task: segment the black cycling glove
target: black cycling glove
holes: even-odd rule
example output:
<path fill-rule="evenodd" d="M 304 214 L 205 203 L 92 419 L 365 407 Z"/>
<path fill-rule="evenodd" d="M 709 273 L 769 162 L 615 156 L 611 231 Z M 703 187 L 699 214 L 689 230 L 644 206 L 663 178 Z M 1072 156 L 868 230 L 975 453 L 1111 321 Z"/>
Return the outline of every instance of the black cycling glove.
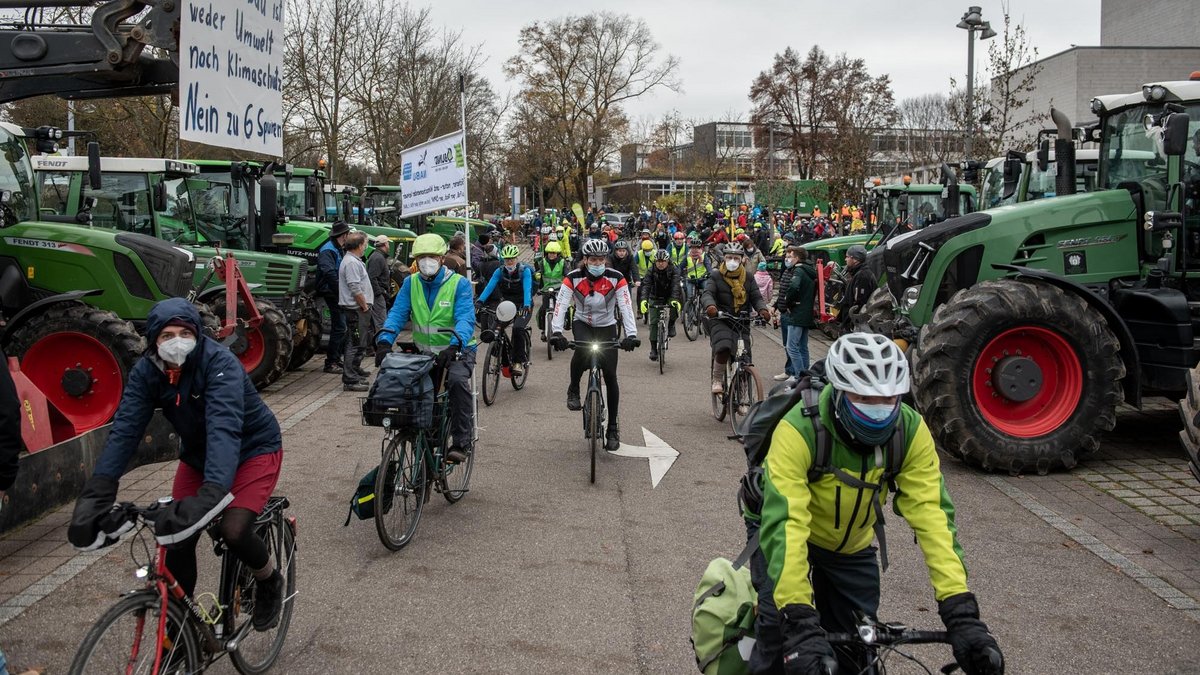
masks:
<path fill-rule="evenodd" d="M 951 596 L 938 602 L 938 611 L 947 629 L 949 640 L 956 661 L 967 675 L 1002 675 L 1004 671 L 1003 656 L 995 639 L 988 631 L 986 624 L 980 620 L 977 601 L 972 593 L 968 592 Z"/>
<path fill-rule="evenodd" d="M 626 351 L 632 351 L 640 346 L 640 340 L 636 337 L 628 336 L 621 340 L 620 347 Z"/>
<path fill-rule="evenodd" d="M 215 484 L 205 482 L 196 495 L 171 502 L 164 507 L 154 516 L 153 529 L 157 542 L 161 545 L 169 547 L 180 545 L 208 525 L 232 500 L 233 496 L 228 490 Z"/>
<path fill-rule="evenodd" d="M 781 632 L 784 637 L 783 650 L 783 664 L 785 675 L 823 675 L 828 672 L 836 672 L 836 658 L 832 647 L 827 640 L 825 630 L 820 626 L 819 617 L 815 609 L 808 605 L 795 604 L 784 607 L 781 611 Z"/>
<path fill-rule="evenodd" d="M 132 528 L 134 523 L 123 510 L 114 509 L 118 486 L 118 481 L 110 477 L 93 475 L 86 483 L 76 503 L 68 529 L 68 540 L 75 548 L 85 551 L 95 550 L 113 544 L 127 531 Z"/>
<path fill-rule="evenodd" d="M 550 342 L 553 348 L 557 351 L 563 351 L 567 349 L 569 345 L 568 341 L 561 332 L 556 332 L 550 337 Z"/>
<path fill-rule="evenodd" d="M 436 365 L 441 368 L 447 368 L 449 365 L 456 357 L 460 350 L 458 345 L 450 345 L 438 353 L 435 360 Z"/>

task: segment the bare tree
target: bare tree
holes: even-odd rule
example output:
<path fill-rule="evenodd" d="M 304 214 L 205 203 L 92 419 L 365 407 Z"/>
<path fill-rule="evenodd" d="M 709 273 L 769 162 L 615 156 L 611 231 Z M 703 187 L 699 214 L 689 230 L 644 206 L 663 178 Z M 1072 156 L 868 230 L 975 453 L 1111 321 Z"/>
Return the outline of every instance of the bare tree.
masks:
<path fill-rule="evenodd" d="M 909 165 L 914 167 L 940 163 L 957 157 L 961 148 L 961 135 L 953 121 L 948 96 L 939 92 L 902 99 L 897 107 L 904 149 Z"/>
<path fill-rule="evenodd" d="M 782 127 L 783 133 L 780 142 L 789 147 L 797 162 L 799 174 L 805 178 L 813 178 L 817 169 L 817 162 L 828 134 L 824 126 L 830 118 L 829 91 L 828 77 L 833 64 L 829 56 L 818 46 L 814 45 L 802 61 L 798 53 L 789 47 L 781 54 L 776 54 L 771 69 L 760 73 L 752 83 L 749 95 L 752 105 L 751 122 L 757 125 L 773 123 Z"/>
<path fill-rule="evenodd" d="M 577 199 L 585 196 L 587 178 L 617 151 L 619 141 L 627 136 L 628 121 L 622 105 L 659 88 L 678 90 L 676 75 L 679 60 L 669 55 L 658 59 L 660 50 L 644 20 L 606 12 L 532 23 L 522 28 L 519 38 L 520 52 L 506 63 L 505 69 L 508 76 L 521 80 L 523 87 L 520 96 L 525 102 L 546 113 L 548 125 L 541 131 L 558 139 L 560 149 L 571 161 L 569 182 Z"/>
<path fill-rule="evenodd" d="M 856 200 L 863 187 L 867 176 L 868 162 L 875 151 L 873 143 L 880 133 L 893 127 L 898 119 L 889 75 L 871 76 L 862 59 L 851 59 L 843 54 L 835 60 L 830 70 L 827 99 L 835 103 L 830 115 L 836 141 L 826 149 L 828 160 L 826 174 L 833 200 Z"/>

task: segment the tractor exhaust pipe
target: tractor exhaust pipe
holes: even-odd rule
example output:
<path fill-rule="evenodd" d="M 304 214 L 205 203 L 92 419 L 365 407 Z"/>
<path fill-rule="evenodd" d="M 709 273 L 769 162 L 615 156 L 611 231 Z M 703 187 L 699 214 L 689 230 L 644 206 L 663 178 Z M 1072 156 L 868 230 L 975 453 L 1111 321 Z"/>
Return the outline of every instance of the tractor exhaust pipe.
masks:
<path fill-rule="evenodd" d="M 1070 195 L 1076 193 L 1076 154 L 1071 123 L 1068 117 L 1063 112 L 1051 107 L 1051 118 L 1057 129 L 1057 137 L 1055 141 L 1055 155 L 1057 168 L 1056 181 L 1056 195 Z"/>

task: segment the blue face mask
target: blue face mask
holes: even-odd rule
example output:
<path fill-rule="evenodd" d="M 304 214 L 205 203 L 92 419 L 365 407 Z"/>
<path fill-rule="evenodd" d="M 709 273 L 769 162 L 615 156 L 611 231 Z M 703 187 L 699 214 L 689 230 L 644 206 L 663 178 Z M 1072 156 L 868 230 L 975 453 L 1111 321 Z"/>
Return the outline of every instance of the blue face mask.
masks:
<path fill-rule="evenodd" d="M 784 263 L 787 268 L 791 268 L 795 266 L 795 262 L 793 259 L 789 258 L 785 258 Z"/>
<path fill-rule="evenodd" d="M 587 269 L 590 275 L 595 276 L 601 276 L 604 272 L 607 266 L 603 265 L 591 265 L 587 265 Z"/>
<path fill-rule="evenodd" d="M 891 436 L 900 413 L 899 401 L 893 406 L 870 404 L 854 404 L 844 392 L 838 392 L 835 407 L 838 419 L 855 440 L 870 446 L 883 445 Z"/>

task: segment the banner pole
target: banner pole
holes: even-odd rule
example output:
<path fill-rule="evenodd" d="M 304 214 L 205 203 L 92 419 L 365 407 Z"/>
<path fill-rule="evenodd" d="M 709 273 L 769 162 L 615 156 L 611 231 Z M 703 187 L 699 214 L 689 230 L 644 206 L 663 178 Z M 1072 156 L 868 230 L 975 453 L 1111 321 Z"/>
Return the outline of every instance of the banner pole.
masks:
<path fill-rule="evenodd" d="M 469 164 L 467 157 L 466 95 L 465 90 L 465 74 L 460 73 L 459 79 L 460 89 L 460 123 L 462 131 L 462 148 L 465 172 L 464 189 L 464 216 L 462 220 L 464 237 L 466 241 L 465 251 L 467 279 L 472 282 L 474 275 L 471 268 L 470 253 L 472 243 L 468 218 L 470 205 L 469 194 Z M 478 368 L 472 369 L 473 444 L 477 444 L 479 435 L 479 411 Z M 471 289 L 474 293 L 474 284 Z"/>

